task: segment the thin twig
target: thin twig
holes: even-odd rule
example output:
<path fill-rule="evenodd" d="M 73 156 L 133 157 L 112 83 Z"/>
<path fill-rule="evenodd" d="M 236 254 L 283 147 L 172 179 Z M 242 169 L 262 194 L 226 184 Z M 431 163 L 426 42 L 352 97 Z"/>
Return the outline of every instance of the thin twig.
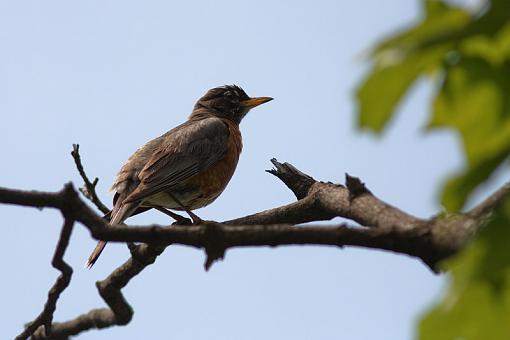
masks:
<path fill-rule="evenodd" d="M 78 171 L 84 182 L 84 187 L 79 189 L 87 199 L 89 199 L 99 210 L 105 214 L 109 213 L 110 209 L 100 200 L 95 190 L 97 184 L 99 180 L 97 177 L 91 182 L 85 172 L 84 168 L 82 164 L 81 159 L 79 152 L 79 144 L 73 144 L 73 150 L 71 153 Z"/>
<path fill-rule="evenodd" d="M 474 219 L 480 218 L 489 213 L 505 198 L 510 194 L 510 182 L 509 181 L 479 204 L 466 213 Z"/>
<path fill-rule="evenodd" d="M 74 223 L 73 219 L 65 217 L 59 240 L 52 260 L 52 266 L 60 271 L 61 273 L 52 287 L 49 292 L 47 301 L 44 306 L 43 311 L 31 322 L 27 326 L 22 333 L 17 336 L 15 340 L 21 340 L 28 339 L 41 325 L 41 332 L 43 327 L 44 329 L 45 336 L 50 336 L 52 329 L 52 325 L 53 315 L 56 308 L 56 304 L 61 294 L 68 286 L 71 280 L 73 270 L 63 259 L 66 249 L 68 245 Z"/>

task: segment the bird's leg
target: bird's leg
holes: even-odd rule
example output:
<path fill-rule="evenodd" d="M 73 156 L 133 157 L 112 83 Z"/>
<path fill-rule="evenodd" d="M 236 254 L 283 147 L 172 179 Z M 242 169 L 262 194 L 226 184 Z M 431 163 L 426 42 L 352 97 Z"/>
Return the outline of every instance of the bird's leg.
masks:
<path fill-rule="evenodd" d="M 195 214 L 190 210 L 186 208 L 185 209 L 186 213 L 189 215 L 192 220 L 194 225 L 198 225 L 203 224 L 203 220 Z"/>
<path fill-rule="evenodd" d="M 163 213 L 172 218 L 180 225 L 186 225 L 190 224 L 190 220 L 187 218 L 171 211 L 160 206 L 154 206 L 153 208 Z"/>
<path fill-rule="evenodd" d="M 203 220 L 195 214 L 188 208 L 179 201 L 176 196 L 169 192 L 167 192 L 174 201 L 181 206 L 182 209 L 189 215 L 193 222 L 193 225 L 198 225 L 203 224 Z"/>

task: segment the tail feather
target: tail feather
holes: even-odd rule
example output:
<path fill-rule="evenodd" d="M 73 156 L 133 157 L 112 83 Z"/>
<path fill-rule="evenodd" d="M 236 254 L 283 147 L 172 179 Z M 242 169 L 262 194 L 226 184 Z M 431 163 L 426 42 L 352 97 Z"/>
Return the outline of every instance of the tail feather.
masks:
<path fill-rule="evenodd" d="M 127 204 L 121 204 L 121 206 L 110 213 L 107 214 L 103 217 L 106 219 L 111 218 L 110 224 L 115 225 L 122 223 L 125 219 L 129 217 L 134 210 L 138 207 L 138 204 L 129 203 Z M 104 249 L 107 243 L 106 241 L 99 241 L 89 257 L 86 263 L 85 268 L 91 269 Z"/>
<path fill-rule="evenodd" d="M 104 249 L 107 243 L 106 241 L 99 241 L 98 243 L 89 257 L 86 263 L 86 268 L 91 269 L 93 265 L 94 265 L 101 253 Z"/>

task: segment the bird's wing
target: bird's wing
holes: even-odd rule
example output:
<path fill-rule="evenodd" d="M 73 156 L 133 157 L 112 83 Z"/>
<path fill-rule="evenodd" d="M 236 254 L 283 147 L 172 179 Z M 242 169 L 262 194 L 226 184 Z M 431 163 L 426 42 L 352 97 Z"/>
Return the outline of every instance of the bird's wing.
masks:
<path fill-rule="evenodd" d="M 137 212 L 142 199 L 166 189 L 171 189 L 174 185 L 191 177 L 206 169 L 225 156 L 228 146 L 229 128 L 221 119 L 212 117 L 197 121 L 189 121 L 171 130 L 165 134 L 147 143 L 134 153 L 120 170 L 112 187 L 116 192 L 114 199 L 114 207 L 110 215 L 112 224 L 120 224 L 129 216 Z M 89 268 L 94 264 L 106 245 L 106 241 L 100 241 L 88 259 L 87 264 Z"/>
<path fill-rule="evenodd" d="M 198 121 L 191 121 L 182 125 L 178 129 L 174 129 L 162 136 L 160 147 L 155 149 L 152 155 L 143 168 L 138 174 L 139 184 L 123 202 L 132 202 L 140 200 L 165 190 L 171 189 L 176 185 L 198 174 L 216 163 L 226 155 L 228 146 L 228 139 L 230 134 L 228 126 L 219 118 L 212 117 Z"/>

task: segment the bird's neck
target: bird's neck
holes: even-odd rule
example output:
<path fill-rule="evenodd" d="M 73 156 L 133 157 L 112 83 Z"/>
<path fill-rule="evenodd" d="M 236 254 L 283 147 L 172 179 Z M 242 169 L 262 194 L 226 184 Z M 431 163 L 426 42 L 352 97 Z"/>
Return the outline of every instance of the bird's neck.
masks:
<path fill-rule="evenodd" d="M 213 109 L 202 107 L 198 107 L 197 109 L 196 107 L 188 118 L 189 121 L 196 121 L 205 119 L 213 117 L 215 117 L 229 120 L 230 121 L 235 124 L 239 125 L 239 123 L 232 120 Z"/>

